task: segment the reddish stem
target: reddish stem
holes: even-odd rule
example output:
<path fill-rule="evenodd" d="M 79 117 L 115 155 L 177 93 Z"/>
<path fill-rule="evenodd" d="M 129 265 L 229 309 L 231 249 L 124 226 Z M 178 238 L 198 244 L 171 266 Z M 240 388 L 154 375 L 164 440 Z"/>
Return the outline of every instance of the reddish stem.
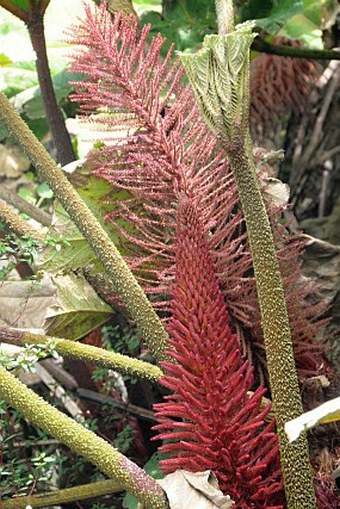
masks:
<path fill-rule="evenodd" d="M 47 119 L 52 135 L 53 141 L 57 151 L 57 156 L 58 162 L 62 165 L 69 163 L 75 159 L 74 153 L 69 134 L 66 128 L 63 116 L 60 108 L 57 102 L 54 90 L 47 56 L 44 30 L 43 15 L 36 11 L 27 23 L 27 27 L 29 32 L 32 45 L 36 55 L 36 68 Z"/>

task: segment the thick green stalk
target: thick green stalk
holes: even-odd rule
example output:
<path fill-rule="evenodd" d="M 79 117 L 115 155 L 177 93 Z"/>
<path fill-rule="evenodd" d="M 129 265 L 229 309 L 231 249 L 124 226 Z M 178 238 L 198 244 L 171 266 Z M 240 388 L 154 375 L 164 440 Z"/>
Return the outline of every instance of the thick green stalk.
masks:
<path fill-rule="evenodd" d="M 39 172 L 41 177 L 46 181 L 76 225 L 87 240 L 100 261 L 101 261 L 117 292 L 124 302 L 130 315 L 134 319 L 139 330 L 150 349 L 157 360 L 164 360 L 168 336 L 162 324 L 143 291 L 117 249 L 92 213 L 69 182 L 64 174 L 20 117 L 2 92 L 0 92 L 0 119 Z"/>
<path fill-rule="evenodd" d="M 167 504 L 165 496 L 159 484 L 134 463 L 120 453 L 107 442 L 49 404 L 0 366 L 0 397 L 22 413 L 32 423 L 46 431 L 61 442 L 83 456 L 89 461 L 95 465 L 104 473 L 118 482 L 122 489 L 131 493 L 139 500 L 144 503 L 147 509 L 167 509 Z"/>
<path fill-rule="evenodd" d="M 10 499 L 0 502 L 0 509 L 24 509 L 28 506 L 35 508 L 45 507 L 59 505 L 63 503 L 67 503 L 98 497 L 117 492 L 122 491 L 121 485 L 115 480 L 110 479 L 93 483 L 55 491 L 42 493 L 34 495 L 14 497 Z"/>
<path fill-rule="evenodd" d="M 292 446 L 289 442 L 283 428 L 285 423 L 303 412 L 293 352 L 289 320 L 274 239 L 256 175 L 250 138 L 248 133 L 249 89 L 249 50 L 254 37 L 252 23 L 241 24 L 231 34 L 206 36 L 202 49 L 195 55 L 183 54 L 182 59 L 186 67 L 187 73 L 199 102 L 203 118 L 211 129 L 220 139 L 235 177 L 247 228 L 254 269 L 261 316 L 271 390 L 279 440 L 281 463 L 285 486 L 285 490 L 289 509 L 315 509 L 316 505 L 311 473 L 307 441 L 304 436 Z"/>
<path fill-rule="evenodd" d="M 86 362 L 92 362 L 98 365 L 113 369 L 125 374 L 139 377 L 156 383 L 163 374 L 159 367 L 146 362 L 117 353 L 93 346 L 65 339 L 51 337 L 8 328 L 0 328 L 0 342 L 2 341 L 21 346 L 27 344 L 45 345 L 53 344 L 53 349 L 60 354 L 64 356 L 79 359 Z"/>
<path fill-rule="evenodd" d="M 226 144 L 229 162 L 234 174 L 246 223 L 255 274 L 257 291 L 260 307 L 268 370 L 280 447 L 281 466 L 284 478 L 286 495 L 289 509 L 315 509 L 316 505 L 313 485 L 311 478 L 311 468 L 306 437 L 302 436 L 297 442 L 289 444 L 283 425 L 289 420 L 303 413 L 301 398 L 296 370 L 288 315 L 282 282 L 273 235 L 255 172 L 254 163 L 245 147 L 241 135 L 232 142 L 229 140 Z"/>
<path fill-rule="evenodd" d="M 25 235 L 30 235 L 34 239 L 38 241 L 43 242 L 46 235 L 36 230 L 25 220 L 19 215 L 17 210 L 16 210 L 0 198 L 0 221 L 3 222 L 7 229 L 13 233 L 21 237 Z"/>
<path fill-rule="evenodd" d="M 340 53 L 338 50 L 324 49 L 316 49 L 303 47 L 293 46 L 289 46 L 279 45 L 273 44 L 259 37 L 256 37 L 253 42 L 251 48 L 252 49 L 259 52 L 263 52 L 268 54 L 272 54 L 284 57 L 297 58 L 309 59 L 316 60 L 340 60 Z"/>

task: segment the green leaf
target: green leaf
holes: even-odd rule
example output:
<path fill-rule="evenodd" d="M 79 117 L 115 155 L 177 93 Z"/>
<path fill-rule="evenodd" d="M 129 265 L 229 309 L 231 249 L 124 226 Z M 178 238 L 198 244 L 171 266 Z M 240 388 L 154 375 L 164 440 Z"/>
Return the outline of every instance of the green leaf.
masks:
<path fill-rule="evenodd" d="M 63 271 L 77 270 L 90 264 L 95 266 L 98 271 L 103 270 L 94 253 L 88 243 L 74 224 L 60 204 L 56 201 L 53 224 L 49 232 L 51 239 L 44 251 L 41 261 L 42 267 L 52 273 Z M 96 217 L 108 235 L 123 255 L 128 253 L 121 247 L 121 235 L 110 224 L 104 221 L 103 214 L 105 207 L 101 203 L 108 192 L 112 190 L 110 184 L 103 180 L 93 176 L 86 178 L 86 183 L 83 188 L 76 186 L 79 193 Z M 128 198 L 129 194 L 125 191 L 120 191 L 112 197 L 110 208 L 114 207 L 114 200 L 119 199 Z M 124 220 L 122 219 L 117 222 L 121 224 Z"/>
<path fill-rule="evenodd" d="M 134 496 L 129 493 L 127 493 L 124 498 L 123 501 L 123 508 L 126 509 L 137 509 L 138 507 L 138 501 Z"/>
<path fill-rule="evenodd" d="M 11 65 L 13 63 L 9 57 L 3 53 L 1 53 L 0 56 L 0 66 L 3 67 Z"/>
<path fill-rule="evenodd" d="M 55 206 L 53 224 L 49 232 L 50 239 L 47 243 L 47 247 L 44 250 L 42 258 L 40 263 L 43 269 L 51 273 L 66 272 L 73 270 L 77 270 L 87 265 L 95 260 L 95 255 L 84 238 L 69 217 L 60 204 L 56 201 Z"/>
<path fill-rule="evenodd" d="M 52 277 L 52 282 L 56 286 L 59 306 L 51 308 L 45 322 L 45 328 L 48 335 L 67 338 L 75 340 L 79 339 L 106 322 L 112 317 L 113 311 L 111 307 L 101 300 L 91 286 L 87 282 L 84 277 L 71 273 L 67 275 L 58 274 Z"/>
<path fill-rule="evenodd" d="M 14 62 L 4 66 L 1 72 L 1 87 L 3 91 L 8 98 L 11 98 L 16 95 L 27 89 L 34 88 L 38 89 L 37 82 L 38 84 L 36 71 L 33 63 L 23 62 Z"/>
<path fill-rule="evenodd" d="M 162 479 L 164 476 L 163 472 L 160 470 L 159 463 L 160 461 L 168 458 L 168 456 L 164 454 L 159 452 L 155 452 L 144 466 L 144 470 L 149 474 L 155 479 Z"/>
<path fill-rule="evenodd" d="M 318 0 L 304 0 L 304 13 L 307 18 L 316 26 L 320 26 L 321 22 L 321 10 L 322 6 L 325 2 Z"/>
<path fill-rule="evenodd" d="M 250 20 L 253 19 L 264 18 L 270 15 L 270 13 L 273 8 L 274 0 L 248 0 L 242 8 L 241 11 L 241 17 L 242 21 Z"/>
<path fill-rule="evenodd" d="M 300 13 L 292 17 L 286 24 L 283 31 L 283 35 L 302 41 L 306 46 L 318 49 L 323 49 L 322 31 L 334 14 L 336 8 L 338 8 L 334 0 L 304 0 L 303 5 L 303 12 Z"/>
<path fill-rule="evenodd" d="M 250 0 L 242 10 L 242 20 L 255 19 L 256 21 L 256 25 L 260 28 L 271 34 L 276 35 L 285 25 L 287 21 L 297 14 L 303 11 L 303 0 L 268 0 L 263 2 L 260 0 Z"/>
<path fill-rule="evenodd" d="M 35 135 L 38 139 L 40 142 L 46 136 L 49 131 L 49 128 L 46 117 L 44 117 L 36 119 L 31 119 L 26 116 L 27 115 L 22 115 L 24 121 L 28 124 L 29 128 L 33 131 Z"/>
<path fill-rule="evenodd" d="M 216 31 L 216 18 L 214 1 L 208 0 L 179 0 L 170 4 L 166 10 L 166 17 L 164 20 L 158 12 L 150 12 L 141 16 L 141 24 L 151 23 L 151 30 L 150 35 L 154 36 L 159 32 L 167 39 L 163 48 L 163 54 L 167 51 L 171 43 L 175 43 L 177 49 L 183 51 L 187 49 L 195 49 L 199 47 L 205 35 Z"/>
<path fill-rule="evenodd" d="M 44 118 L 46 115 L 39 85 L 26 89 L 13 97 L 13 103 L 19 113 L 24 113 L 31 119 L 35 119 Z M 80 74 L 71 74 L 66 69 L 52 78 L 55 94 L 58 102 L 60 102 L 68 96 L 72 89 L 72 87 L 69 83 L 69 81 L 75 81 L 79 78 Z"/>
<path fill-rule="evenodd" d="M 39 197 L 43 199 L 52 199 L 54 195 L 53 191 L 52 191 L 46 183 L 42 183 L 38 185 L 36 189 L 36 192 Z"/>
<path fill-rule="evenodd" d="M 22 198 L 33 204 L 36 202 L 35 197 L 32 190 L 28 188 L 24 187 L 21 187 L 18 192 L 18 195 Z"/>
<path fill-rule="evenodd" d="M 27 0 L 11 0 L 8 2 L 0 2 L 1 3 L 8 3 L 23 10 L 28 11 L 29 7 L 29 1 Z"/>
<path fill-rule="evenodd" d="M 307 46 L 311 48 L 319 49 L 323 49 L 322 32 L 317 25 L 316 25 L 302 13 L 295 16 L 290 20 L 287 23 L 283 31 L 282 30 L 282 35 L 285 35 L 292 39 L 299 40 Z"/>

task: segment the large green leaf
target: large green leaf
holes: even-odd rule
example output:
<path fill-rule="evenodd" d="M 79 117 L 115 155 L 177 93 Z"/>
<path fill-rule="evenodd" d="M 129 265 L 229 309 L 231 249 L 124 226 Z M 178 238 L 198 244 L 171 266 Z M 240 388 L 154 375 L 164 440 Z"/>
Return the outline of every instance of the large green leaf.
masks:
<path fill-rule="evenodd" d="M 0 84 L 1 90 L 10 98 L 20 92 L 29 88 L 36 87 L 38 84 L 36 69 L 33 61 L 29 62 L 29 61 L 14 62 L 12 58 L 6 54 L 2 57 L 5 60 L 4 65 L 1 71 Z M 4 41 L 7 35 L 2 35 L 1 40 Z M 17 43 L 23 42 L 20 38 Z"/>
<path fill-rule="evenodd" d="M 50 229 L 49 234 L 52 240 L 48 243 L 43 253 L 41 261 L 42 267 L 52 273 L 75 271 L 91 264 L 96 271 L 103 271 L 102 267 L 88 243 L 66 213 L 59 203 L 55 203 L 55 207 L 53 224 Z M 78 174 L 73 175 L 71 179 L 77 190 L 85 202 L 93 213 L 113 242 L 123 255 L 127 254 L 126 250 L 122 247 L 121 236 L 117 230 L 103 219 L 103 214 L 108 211 L 114 209 L 115 200 L 127 199 L 131 197 L 127 191 L 122 190 L 110 195 L 110 205 L 106 206 L 103 203 L 109 192 L 112 191 L 112 186 L 105 181 L 89 174 L 87 169 L 80 169 Z M 129 225 L 125 224 L 123 219 L 119 219 L 116 223 L 129 229 Z"/>
<path fill-rule="evenodd" d="M 25 113 L 29 119 L 36 119 L 43 118 L 46 116 L 40 89 L 38 85 L 28 88 L 26 88 L 21 92 L 12 97 L 12 100 L 15 107 L 20 114 Z M 75 81 L 79 78 L 80 74 L 71 74 L 66 69 L 52 78 L 54 88 L 57 100 L 59 102 L 65 98 L 70 94 L 72 87 L 69 83 L 69 81 Z"/>
<path fill-rule="evenodd" d="M 194 49 L 199 47 L 205 35 L 216 31 L 216 18 L 214 1 L 209 0 L 179 0 L 168 5 L 166 12 L 166 16 L 164 20 L 158 12 L 150 12 L 141 16 L 141 23 L 151 23 L 151 34 L 152 36 L 160 32 L 167 40 L 164 46 L 164 53 L 168 49 L 171 43 L 175 43 L 177 49 L 183 51 L 189 48 Z"/>
<path fill-rule="evenodd" d="M 44 251 L 41 262 L 43 268 L 51 273 L 66 272 L 73 270 L 77 270 L 95 262 L 96 258 L 88 243 L 66 213 L 57 201 L 55 207 L 53 224 L 50 230 L 49 234 L 52 240 L 49 241 L 47 247 Z"/>
<path fill-rule="evenodd" d="M 76 340 L 87 334 L 110 319 L 113 312 L 111 307 L 101 300 L 86 280 L 80 275 L 72 273 L 66 274 L 58 274 L 52 277 L 43 272 L 40 280 L 28 281 L 4 281 L 0 286 L 0 326 L 15 326 L 22 329 L 37 330 L 44 334 L 49 334 Z"/>
<path fill-rule="evenodd" d="M 285 25 L 287 21 L 297 14 L 303 11 L 303 0 L 249 0 L 249 1 L 242 10 L 242 16 L 243 20 L 254 19 L 256 20 L 256 25 L 260 28 L 271 34 L 277 34 Z"/>
<path fill-rule="evenodd" d="M 99 298 L 94 290 L 83 277 L 78 274 L 69 273 L 68 275 L 58 274 L 52 277 L 52 281 L 56 288 L 57 292 L 58 304 L 50 309 L 45 322 L 45 329 L 47 334 L 53 336 L 62 337 L 75 340 L 79 339 L 106 322 L 112 317 L 113 312 L 112 308 Z"/>
<path fill-rule="evenodd" d="M 318 49 L 323 49 L 322 31 L 333 18 L 338 8 L 338 2 L 335 0 L 304 0 L 302 12 L 294 16 L 289 20 L 287 22 L 282 33 L 290 38 L 302 41 L 306 46 Z"/>
<path fill-rule="evenodd" d="M 299 40 L 307 46 L 311 48 L 319 49 L 323 49 L 322 32 L 318 25 L 314 24 L 309 18 L 302 13 L 295 15 L 291 20 L 290 19 L 287 23 L 283 31 L 282 30 L 282 35 L 288 36 L 290 38 L 295 40 Z"/>

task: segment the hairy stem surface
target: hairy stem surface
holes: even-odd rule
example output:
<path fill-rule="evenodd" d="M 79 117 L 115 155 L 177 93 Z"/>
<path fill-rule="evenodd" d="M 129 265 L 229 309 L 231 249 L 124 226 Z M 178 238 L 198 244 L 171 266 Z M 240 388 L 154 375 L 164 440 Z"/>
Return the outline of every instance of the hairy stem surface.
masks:
<path fill-rule="evenodd" d="M 27 235 L 29 235 L 34 239 L 38 241 L 43 242 L 45 235 L 39 231 L 31 227 L 31 226 L 26 220 L 22 219 L 16 210 L 0 198 L 0 222 L 4 223 L 7 229 L 20 237 Z"/>
<path fill-rule="evenodd" d="M 122 489 L 132 493 L 136 498 L 144 503 L 147 509 L 167 509 L 167 504 L 165 496 L 159 484 L 134 463 L 120 453 L 107 442 L 49 404 L 0 366 L 0 397 L 19 411 L 32 423 L 46 431 L 76 452 L 82 455 L 89 461 L 98 467 L 101 471 L 121 484 Z"/>
<path fill-rule="evenodd" d="M 51 226 L 52 216 L 40 209 L 36 206 L 24 199 L 7 187 L 1 184 L 0 189 L 0 198 L 20 211 L 24 213 L 30 217 L 44 226 Z"/>
<path fill-rule="evenodd" d="M 271 391 L 280 445 L 281 466 L 284 478 L 286 495 L 289 509 L 315 509 L 316 505 L 311 473 L 308 448 L 306 439 L 302 438 L 291 447 L 288 442 L 284 429 L 285 422 L 300 415 L 303 411 L 293 351 L 289 320 L 274 238 L 255 172 L 249 129 L 249 50 L 255 36 L 252 30 L 254 26 L 254 22 L 247 22 L 238 26 L 230 33 L 217 35 L 207 35 L 204 40 L 202 49 L 194 55 L 183 54 L 182 58 L 189 78 L 199 102 L 203 118 L 209 127 L 221 141 L 235 178 L 246 224 L 255 275 L 267 360 Z"/>
<path fill-rule="evenodd" d="M 218 32 L 220 35 L 224 35 L 234 30 L 234 15 L 233 0 L 215 0 L 216 12 L 217 16 Z"/>
<path fill-rule="evenodd" d="M 311 477 L 311 469 L 307 441 L 305 435 L 293 444 L 289 444 L 284 428 L 284 423 L 303 413 L 301 398 L 294 358 L 289 321 L 282 282 L 273 235 L 255 172 L 255 166 L 251 155 L 251 151 L 246 149 L 242 140 L 243 135 L 241 134 L 232 141 L 226 141 L 227 153 L 236 181 L 247 228 L 252 256 L 261 315 L 269 376 L 280 447 L 281 466 L 284 478 L 288 509 L 315 509 L 316 505 L 314 490 Z"/>
<path fill-rule="evenodd" d="M 79 359 L 86 362 L 92 362 L 95 364 L 116 370 L 127 375 L 134 376 L 154 382 L 157 382 L 163 374 L 162 369 L 147 362 L 132 358 L 121 354 L 78 342 L 65 339 L 51 337 L 38 334 L 34 334 L 14 329 L 0 328 L 0 341 L 2 341 L 22 346 L 26 344 L 47 345 L 53 341 L 53 349 L 60 354 L 64 356 Z"/>
<path fill-rule="evenodd" d="M 78 501 L 101 496 L 117 492 L 122 491 L 122 487 L 118 481 L 112 479 L 93 483 L 55 491 L 51 492 L 47 492 L 29 496 L 14 497 L 3 502 L 0 501 L 0 509 L 26 509 L 27 505 L 33 508 L 45 507 Z"/>

